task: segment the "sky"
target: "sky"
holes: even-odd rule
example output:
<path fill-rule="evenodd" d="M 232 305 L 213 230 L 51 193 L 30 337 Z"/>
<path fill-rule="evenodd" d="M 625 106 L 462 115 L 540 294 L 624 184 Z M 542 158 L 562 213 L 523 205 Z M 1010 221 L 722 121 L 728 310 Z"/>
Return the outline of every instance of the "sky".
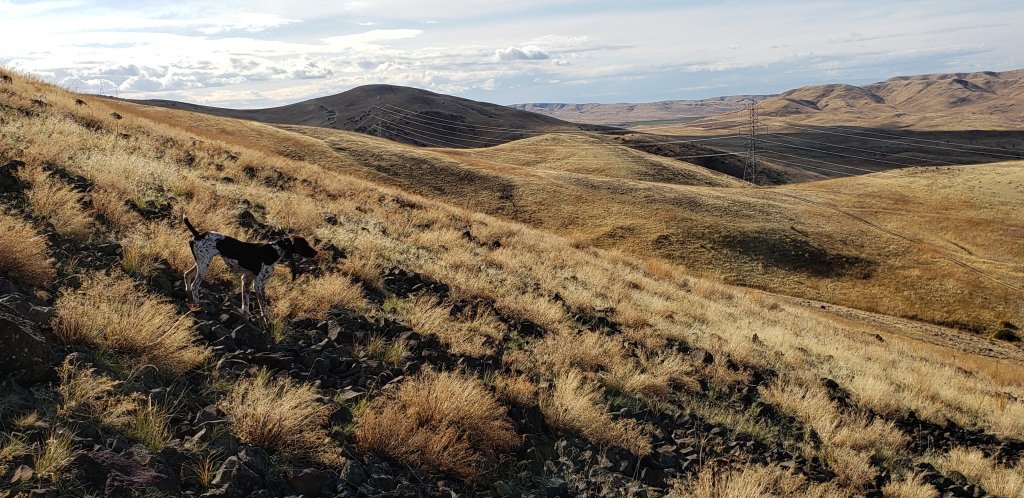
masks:
<path fill-rule="evenodd" d="M 536 102 L 645 102 L 745 94 L 770 94 L 806 85 L 841 82 L 859 85 L 901 75 L 1024 68 L 1024 7 L 1023 1 L 863 0 L 853 2 L 778 0 L 768 1 L 518 0 L 501 2 L 481 0 L 240 1 L 58 0 L 30 2 L 0 0 L 0 65 L 35 74 L 75 91 L 141 99 L 157 98 L 236 108 L 270 107 L 341 92 L 366 83 L 397 84 L 501 104 Z"/>

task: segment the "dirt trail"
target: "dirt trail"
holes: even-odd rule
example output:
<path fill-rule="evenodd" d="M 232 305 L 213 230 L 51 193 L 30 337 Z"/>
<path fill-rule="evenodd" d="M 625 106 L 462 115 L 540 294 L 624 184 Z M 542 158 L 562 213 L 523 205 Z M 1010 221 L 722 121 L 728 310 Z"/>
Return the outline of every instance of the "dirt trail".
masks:
<path fill-rule="evenodd" d="M 808 299 L 774 294 L 769 294 L 775 298 L 818 310 L 850 320 L 867 324 L 888 333 L 920 342 L 943 347 L 966 353 L 1002 360 L 1018 361 L 1024 363 L 1024 349 L 1012 343 L 990 339 L 986 337 L 955 329 L 908 319 L 881 314 Z"/>

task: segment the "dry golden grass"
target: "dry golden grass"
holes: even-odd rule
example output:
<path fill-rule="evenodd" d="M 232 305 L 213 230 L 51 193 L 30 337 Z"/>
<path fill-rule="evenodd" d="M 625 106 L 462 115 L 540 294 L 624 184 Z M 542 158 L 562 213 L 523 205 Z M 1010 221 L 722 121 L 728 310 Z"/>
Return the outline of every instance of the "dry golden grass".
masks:
<path fill-rule="evenodd" d="M 209 355 L 208 349 L 195 344 L 191 329 L 193 321 L 190 317 L 177 314 L 174 305 L 143 291 L 131 281 L 124 278 L 93 274 L 84 277 L 81 286 L 77 291 L 65 290 L 56 301 L 57 316 L 54 322 L 54 332 L 61 341 L 101 346 L 121 353 L 128 354 L 165 372 L 175 374 L 184 372 L 202 363 Z"/>
<path fill-rule="evenodd" d="M 576 370 L 557 376 L 553 390 L 540 394 L 540 407 L 548 424 L 555 428 L 572 430 L 578 432 L 592 442 L 603 445 L 614 445 L 626 449 L 639 456 L 647 455 L 651 450 L 650 440 L 639 425 L 632 420 L 614 420 L 608 412 L 599 387 L 593 382 L 588 381 Z"/>
<path fill-rule="evenodd" d="M 932 486 L 923 482 L 919 474 L 908 474 L 901 480 L 894 479 L 884 486 L 882 491 L 885 498 L 938 498 L 939 494 L 938 490 Z"/>
<path fill-rule="evenodd" d="M 55 277 L 55 273 L 48 258 L 49 253 L 45 239 L 40 235 L 28 224 L 13 216 L 0 212 L 0 274 L 20 282 L 38 286 L 44 286 Z"/>
<path fill-rule="evenodd" d="M 764 399 L 811 427 L 822 441 L 822 455 L 837 474 L 837 479 L 842 485 L 856 489 L 866 485 L 874 476 L 876 471 L 870 462 L 871 455 L 889 457 L 900 452 L 906 444 L 906 436 L 890 422 L 877 419 L 868 422 L 866 418 L 850 413 L 841 413 L 835 403 L 830 400 L 824 389 L 818 386 L 800 386 L 793 382 L 781 381 L 760 390 Z"/>
<path fill-rule="evenodd" d="M 94 229 L 94 221 L 91 215 L 81 207 L 83 196 L 45 171 L 39 166 L 26 166 L 18 173 L 32 185 L 27 192 L 31 210 L 35 215 L 45 218 L 54 228 L 57 233 L 70 238 L 78 242 L 85 242 L 92 236 Z"/>
<path fill-rule="evenodd" d="M 395 311 L 406 319 L 417 333 L 436 336 L 452 353 L 473 356 L 482 356 L 494 351 L 485 344 L 486 339 L 500 337 L 498 330 L 499 323 L 491 316 L 484 315 L 475 320 L 465 321 L 457 319 L 450 314 L 450 307 L 442 303 L 436 298 L 426 294 L 421 294 L 410 297 L 397 306 Z"/>
<path fill-rule="evenodd" d="M 725 469 L 717 469 L 707 466 L 688 481 L 675 484 L 668 496 L 675 498 L 840 498 L 850 496 L 831 485 L 810 484 L 801 476 L 792 474 L 787 471 L 777 467 L 752 466 L 737 470 Z"/>
<path fill-rule="evenodd" d="M 666 398 L 676 389 L 681 387 L 689 391 L 697 391 L 700 387 L 699 381 L 692 376 L 693 368 L 681 355 L 664 352 L 658 354 L 642 353 L 636 362 L 620 362 L 612 364 L 608 371 L 601 374 L 602 382 L 609 388 L 638 397 L 657 398 Z"/>
<path fill-rule="evenodd" d="M 330 417 L 330 408 L 321 402 L 319 394 L 313 386 L 286 378 L 273 379 L 267 370 L 260 370 L 253 376 L 239 380 L 219 405 L 227 416 L 233 432 L 243 443 L 255 445 L 290 457 L 304 459 L 332 466 L 342 463 L 337 445 L 330 439 L 325 427 Z"/>
<path fill-rule="evenodd" d="M 523 407 L 534 405 L 537 403 L 537 385 L 525 375 L 517 374 L 519 375 L 501 373 L 496 375 L 494 382 L 494 386 L 499 399 L 508 404 L 517 405 Z"/>
<path fill-rule="evenodd" d="M 1019 462 L 1013 467 L 1006 467 L 999 464 L 992 459 L 984 456 L 980 450 L 965 448 L 951 449 L 947 454 L 939 456 L 935 466 L 944 472 L 955 471 L 959 472 L 972 482 L 979 484 L 988 492 L 1003 497 L 1019 497 L 1024 496 L 1024 463 Z"/>
<path fill-rule="evenodd" d="M 373 401 L 368 409 L 358 418 L 355 436 L 360 451 L 376 453 L 408 463 L 438 470 L 468 479 L 478 474 L 485 462 L 515 446 L 518 440 L 504 409 L 479 379 L 456 373 L 424 373 L 399 385 L 397 389 Z"/>
<path fill-rule="evenodd" d="M 125 267 L 143 275 L 165 260 L 178 273 L 192 265 L 179 215 L 186 211 L 199 227 L 245 237 L 234 217 L 243 208 L 346 249 L 349 257 L 338 270 L 372 290 L 382 290 L 381 269 L 399 266 L 450 285 L 452 300 L 488 299 L 504 318 L 529 320 L 546 328 L 542 339 L 507 334 L 494 316 L 433 317 L 457 330 L 454 343 L 505 338 L 501 367 L 518 373 L 493 380 L 497 398 L 509 403 L 541 403 L 547 416 L 599 443 L 646 451 L 643 431 L 608 416 L 606 390 L 668 402 L 697 377 L 718 386 L 746 384 L 750 374 L 724 367 L 726 357 L 742 367 L 788 373 L 764 395 L 823 437 L 823 447 L 803 450 L 828 462 L 841 476 L 845 495 L 856 495 L 873 473 L 870 457 L 909 459 L 897 430 L 832 405 L 816 383 L 824 376 L 850 390 L 858 406 L 894 417 L 911 410 L 930 421 L 951 420 L 1013 438 L 1024 438 L 1024 385 L 1019 380 L 1020 349 L 964 340 L 943 342 L 906 324 L 824 311 L 691 275 L 697 274 L 887 311 L 980 324 L 1020 321 L 1016 298 L 934 256 L 952 251 L 986 271 L 1012 280 L 1023 254 L 1004 235 L 1019 229 L 1017 207 L 1004 202 L 1021 172 L 1020 164 L 902 171 L 889 184 L 864 178 L 777 189 L 681 188 L 624 180 L 593 179 L 560 172 L 461 164 L 447 156 L 340 131 L 337 144 L 356 152 L 348 156 L 317 140 L 269 126 L 144 108 L 120 101 L 90 100 L 90 111 L 75 110 L 72 93 L 19 79 L 12 93 L 1 93 L 0 156 L 19 158 L 30 164 L 57 164 L 95 183 L 93 209 L 125 249 Z M 720 235 L 789 229 L 794 223 L 816 247 L 880 258 L 885 262 L 871 278 L 820 277 L 760 266 L 704 243 Z M 108 330 L 150 333 L 149 295 L 86 279 L 82 292 L 64 291 L 59 333 L 75 340 L 105 341 Z M 355 178 L 373 165 L 405 166 L 413 161 L 424 166 L 423 175 L 387 181 L 576 238 L 581 243 Z M 405 458 L 429 459 L 382 431 L 403 426 L 413 435 L 430 432 L 408 421 L 406 406 L 391 394 L 379 403 L 376 439 Z M 811 207 L 779 195 L 786 192 L 852 209 L 872 222 L 943 247 L 927 255 L 831 210 Z M 718 361 L 691 374 L 674 356 L 658 354 L 670 340 L 708 349 Z M 624 331 L 619 337 L 584 329 L 570 318 L 565 309 L 594 313 L 605 309 Z M 394 365 L 403 361 L 405 344 L 379 337 L 360 347 Z M 171 206 L 171 220 L 141 222 L 123 201 Z M 275 282 L 283 296 L 322 286 L 310 280 L 293 287 L 284 270 Z M 16 111 L 30 96 L 40 96 L 53 106 L 31 116 Z M 491 180 L 505 180 L 514 173 L 512 201 L 489 189 Z M 279 172 L 296 180 L 281 190 L 263 184 Z M 335 296 L 323 294 L 302 313 L 319 314 Z M 453 170 L 477 179 L 468 189 L 453 183 Z M 500 249 L 478 245 L 461 236 L 467 229 L 480 241 L 501 241 Z M 277 153 L 300 149 L 310 162 L 294 161 Z M 718 417 L 731 428 L 748 423 L 741 415 Z M 212 278 L 237 280 L 216 263 Z M 555 388 L 535 394 L 533 382 L 554 383 Z M 110 318 L 123 308 L 135 323 Z M 292 217 L 285 208 L 296 202 L 306 207 Z M 952 242 L 969 248 L 977 257 L 958 253 Z M 443 162 L 448 169 L 440 176 L 429 168 Z M 338 223 L 322 223 L 324 213 L 336 214 Z M 93 327 L 94 317 L 106 315 L 104 328 Z M 241 170 L 248 165 L 258 170 L 251 180 Z M 114 110 L 126 117 L 116 122 L 105 116 Z M 636 214 L 638 197 L 651 202 Z M 648 244 L 664 234 L 671 244 Z M 403 383 L 422 387 L 427 381 L 410 379 Z M 907 208 L 890 217 L 892 204 Z M 636 260 L 634 253 L 661 258 Z M 98 122 L 101 132 L 82 126 Z M 937 191 L 950 200 L 936 203 Z"/>
<path fill-rule="evenodd" d="M 34 470 L 36 475 L 48 478 L 54 482 L 60 482 L 65 470 L 77 454 L 73 447 L 73 434 L 68 431 L 53 431 L 34 454 Z"/>
<path fill-rule="evenodd" d="M 363 289 L 361 285 L 352 281 L 344 275 L 336 273 L 329 273 L 318 277 L 302 276 L 294 283 L 281 277 L 272 279 L 267 291 L 268 297 L 273 304 L 272 312 L 276 315 L 307 317 L 324 319 L 331 310 L 337 308 L 345 308 L 365 313 L 370 307 L 363 295 Z"/>

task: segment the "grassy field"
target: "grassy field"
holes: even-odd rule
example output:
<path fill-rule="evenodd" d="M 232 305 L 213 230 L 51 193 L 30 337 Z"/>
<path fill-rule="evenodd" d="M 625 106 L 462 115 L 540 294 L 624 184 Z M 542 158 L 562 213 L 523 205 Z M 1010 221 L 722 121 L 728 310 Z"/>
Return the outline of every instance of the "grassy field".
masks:
<path fill-rule="evenodd" d="M 0 392 L 0 473 L 7 483 L 23 464 L 35 472 L 14 482 L 15 493 L 48 486 L 81 496 L 78 456 L 94 454 L 72 434 L 102 442 L 115 435 L 156 452 L 173 447 L 183 487 L 198 492 L 224 484 L 208 476 L 244 444 L 272 456 L 260 472 L 268 486 L 297 486 L 292 470 L 312 467 L 352 476 L 352 465 L 424 476 L 419 487 L 439 482 L 467 493 L 510 488 L 541 492 L 554 476 L 580 494 L 628 484 L 678 496 L 938 496 L 928 476 L 960 473 L 973 485 L 1004 497 L 1024 494 L 1024 467 L 1009 449 L 1024 436 L 1024 355 L 1016 345 L 960 334 L 961 341 L 986 344 L 987 354 L 928 343 L 861 319 L 716 281 L 720 279 L 885 312 L 990 329 L 1024 322 L 1018 293 L 984 276 L 1022 286 L 1020 237 L 1022 167 L 1019 163 L 955 169 L 927 169 L 772 189 L 748 187 L 728 178 L 621 149 L 582 158 L 559 154 L 560 140 L 542 140 L 541 148 L 476 151 L 422 150 L 344 132 L 315 137 L 261 124 L 155 109 L 74 94 L 14 73 L 11 82 L 0 84 L 0 159 L 23 161 L 3 199 L 0 271 L 29 300 L 53 310 L 39 331 L 55 351 L 46 375 Z M 214 326 L 237 305 L 236 279 L 217 265 L 200 309 L 188 309 L 178 276 L 191 265 L 181 213 L 200 227 L 251 239 L 239 213 L 316 240 L 322 252 L 308 273 L 293 282 L 282 267 L 269 289 L 274 309 L 258 354 L 215 335 Z M 348 384 L 312 371 L 379 373 L 386 381 Z M 354 334 L 360 324 L 395 324 L 333 347 L 328 333 Z M 223 414 L 217 429 L 199 434 L 196 412 Z M 916 444 L 920 430 L 946 439 L 931 448 Z M 397 274 L 433 283 L 405 292 Z M 229 336 L 240 344 L 248 321 Z M 328 244 L 346 254 L 332 260 Z"/>
<path fill-rule="evenodd" d="M 301 157 L 314 164 L 560 234 L 580 245 L 619 249 L 641 257 L 656 257 L 682 266 L 695 275 L 876 312 L 954 326 L 989 335 L 1024 322 L 1024 310 L 1018 305 L 1024 283 L 1024 253 L 1014 244 L 1022 230 L 1024 163 L 1013 162 L 957 167 L 917 168 L 794 185 L 759 188 L 702 168 L 584 137 L 546 136 L 485 149 L 420 149 L 356 134 L 316 128 L 286 127 L 299 135 L 260 125 L 176 113 L 162 115 L 165 120 L 201 119 L 205 129 L 230 131 L 237 124 L 237 140 L 257 142 L 285 156 L 301 149 Z"/>

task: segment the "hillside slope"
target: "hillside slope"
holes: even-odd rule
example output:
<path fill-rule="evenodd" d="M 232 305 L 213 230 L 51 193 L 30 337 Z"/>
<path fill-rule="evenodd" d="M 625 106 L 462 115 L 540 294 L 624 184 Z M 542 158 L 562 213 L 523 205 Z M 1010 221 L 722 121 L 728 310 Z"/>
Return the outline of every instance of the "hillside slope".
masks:
<path fill-rule="evenodd" d="M 1019 130 L 1024 128 L 1024 69 L 1015 71 L 941 74 L 896 77 L 874 84 L 859 86 L 840 84 L 813 86 L 791 90 L 765 100 L 759 104 L 760 113 L 776 125 L 786 124 L 917 130 L 923 131 L 976 130 Z M 731 119 L 746 119 L 740 112 L 734 112 L 695 122 L 693 126 L 711 126 Z"/>
<path fill-rule="evenodd" d="M 902 320 L 876 326 L 871 320 L 696 278 L 677 266 L 598 248 L 346 174 L 387 167 L 476 171 L 440 151 L 427 151 L 338 130 L 335 144 L 262 124 L 138 106 L 71 93 L 16 74 L 0 85 L 0 360 L 0 476 L 3 494 L 129 496 L 139 490 L 173 496 L 522 494 L 526 496 L 638 494 L 709 497 L 744 489 L 786 498 L 953 494 L 1019 496 L 1024 452 L 1024 356 L 1018 346 L 941 329 L 959 341 L 940 345 L 901 335 Z M 217 263 L 194 306 L 188 306 L 180 275 L 192 265 L 182 213 L 201 229 L 265 241 L 293 232 L 309 238 L 320 254 L 278 271 L 268 286 L 272 312 L 265 323 L 239 314 L 237 279 Z M 763 189 L 679 186 L 587 177 L 619 196 L 684 199 L 693 214 L 719 204 L 735 218 L 743 205 L 763 210 L 782 200 Z M 976 204 L 974 227 L 1001 208 L 972 198 L 991 189 L 991 176 L 980 175 L 960 195 Z M 539 186 L 580 174 L 520 170 Z M 1020 184 L 1010 173 L 1020 165 L 1005 165 L 993 174 L 1011 194 Z M 962 245 L 980 258 L 994 259 L 985 236 Z M 948 172 L 918 171 L 922 188 Z M 973 283 L 949 279 L 949 289 L 984 291 Z M 926 191 L 909 205 L 922 208 L 934 200 Z M 791 195 L 815 195 L 807 186 Z"/>
<path fill-rule="evenodd" d="M 151 100 L 138 102 L 149 105 L 268 123 L 312 126 L 376 134 L 419 145 L 430 145 L 438 142 L 453 143 L 457 146 L 474 147 L 481 141 L 488 143 L 508 141 L 526 137 L 537 133 L 555 131 L 575 131 L 600 128 L 571 123 L 494 104 L 484 103 L 409 87 L 386 85 L 365 85 L 334 95 L 312 99 L 275 108 L 240 110 L 204 106 L 173 101 Z"/>
<path fill-rule="evenodd" d="M 592 149 L 579 148 L 579 139 L 546 138 L 484 149 L 418 149 L 374 137 L 315 127 L 287 127 L 287 130 L 257 124 L 132 106 L 127 111 L 180 124 L 191 124 L 289 157 L 572 237 L 579 244 L 618 249 L 647 258 L 648 255 L 685 265 L 692 273 L 801 297 L 838 303 L 897 316 L 945 323 L 989 334 L 1002 329 L 1002 322 L 1024 323 L 1024 311 L 1018 306 L 1019 293 L 973 270 L 979 268 L 997 280 L 1024 288 L 1023 256 L 1010 242 L 1020 229 L 1024 203 L 1018 202 L 1022 162 L 995 165 L 910 169 L 784 187 L 752 188 L 708 173 L 695 178 L 685 176 L 701 169 L 665 170 L 657 157 L 601 145 Z M 998 259 L 1006 264 L 991 266 L 986 258 L 960 251 L 950 240 L 965 246 L 975 227 L 994 234 L 985 242 L 1006 253 Z M 957 213 L 973 222 L 972 229 L 950 228 L 934 232 L 934 218 L 950 209 L 950 199 L 957 199 Z M 955 180 L 988 171 L 998 171 L 979 183 Z M 905 239 L 877 229 L 897 222 Z M 938 182 L 914 189 L 913 179 L 934 176 Z M 680 183 L 651 180 L 669 170 Z M 877 185 L 861 199 L 846 192 Z M 1014 189 L 992 196 L 1004 181 Z M 576 151 L 566 151 L 566 139 L 575 141 Z"/>

